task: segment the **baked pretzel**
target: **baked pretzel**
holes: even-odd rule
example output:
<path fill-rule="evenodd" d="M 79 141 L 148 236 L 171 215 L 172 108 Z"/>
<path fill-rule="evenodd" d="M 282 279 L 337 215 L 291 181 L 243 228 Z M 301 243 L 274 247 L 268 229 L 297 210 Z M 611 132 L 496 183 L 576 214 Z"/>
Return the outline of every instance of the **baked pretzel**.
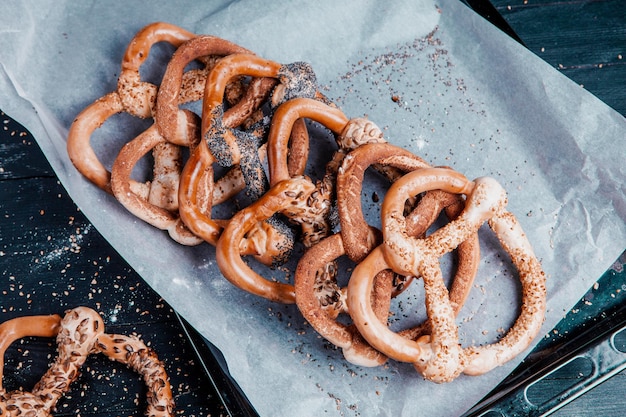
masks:
<path fill-rule="evenodd" d="M 346 324 L 337 320 L 339 314 L 348 312 L 345 300 L 346 296 L 345 288 L 340 288 L 333 274 L 321 273 L 327 265 L 334 265 L 335 261 L 345 253 L 341 234 L 337 233 L 323 239 L 306 251 L 298 263 L 294 277 L 294 283 L 296 302 L 299 310 L 304 317 L 320 335 L 337 347 L 341 348 L 344 356 L 351 363 L 362 366 L 380 366 L 387 360 L 386 356 L 374 349 L 363 339 L 358 330 L 353 324 Z M 372 291 L 373 309 L 378 320 L 383 323 L 387 323 L 392 291 L 394 287 L 394 274 L 390 271 L 382 271 L 375 279 Z M 374 228 L 370 228 L 370 232 L 374 235 L 370 240 L 375 241 L 381 239 L 380 232 Z"/>
<path fill-rule="evenodd" d="M 244 262 L 241 256 L 241 243 L 249 232 L 258 224 L 279 214 L 283 214 L 292 219 L 315 216 L 319 213 L 320 207 L 312 196 L 317 189 L 309 179 L 304 177 L 295 177 L 277 184 L 255 202 L 237 212 L 226 225 L 216 244 L 216 261 L 224 277 L 239 288 L 272 301 L 291 304 L 295 302 L 295 291 L 292 284 L 267 280 L 260 275 Z"/>
<path fill-rule="evenodd" d="M 197 245 L 204 241 L 188 229 L 178 215 L 178 190 L 183 161 L 182 147 L 165 141 L 154 124 L 134 139 L 123 146 L 113 164 L 111 171 L 111 186 L 112 192 L 118 201 L 133 214 L 144 221 L 162 230 L 166 230 L 173 239 L 179 243 L 186 245 Z M 131 179 L 133 169 L 140 159 L 152 151 L 154 162 L 152 180 L 143 192 L 134 187 L 136 182 Z M 199 137 L 197 133 L 190 132 L 186 135 L 190 138 Z M 194 130 L 194 126 L 190 126 L 189 130 Z M 189 147 L 194 146 L 190 142 Z"/>
<path fill-rule="evenodd" d="M 207 78 L 202 113 L 202 143 L 194 149 L 184 169 L 179 191 L 180 215 L 186 225 L 196 234 L 212 244 L 216 244 L 224 223 L 211 218 L 212 197 L 214 192 L 213 171 L 213 163 L 228 167 L 240 165 L 245 183 L 253 185 L 251 189 L 255 199 L 265 191 L 264 174 L 258 151 L 261 141 L 258 137 L 235 128 L 226 116 L 231 109 L 225 111 L 223 100 L 226 87 L 233 78 L 244 75 L 258 79 L 273 78 L 281 82 L 273 89 L 271 101 L 277 105 L 284 99 L 295 94 L 316 95 L 315 77 L 308 66 L 302 63 L 284 65 L 260 58 L 252 54 L 241 53 L 229 55 L 218 62 Z M 308 144 L 308 135 L 304 126 L 304 132 L 298 136 Z M 300 172 L 304 169 L 295 167 L 295 172 Z"/>
<path fill-rule="evenodd" d="M 289 148 L 289 139 L 293 136 L 293 131 L 303 119 L 309 119 L 317 122 L 330 130 L 335 135 L 339 150 L 343 152 L 347 152 L 365 143 L 375 143 L 384 141 L 382 131 L 373 123 L 363 118 L 348 119 L 341 110 L 323 100 L 304 97 L 298 97 L 290 100 L 279 106 L 274 113 L 272 126 L 268 138 L 268 161 L 270 176 L 270 186 L 293 176 L 288 160 L 294 153 L 294 147 Z"/>
<path fill-rule="evenodd" d="M 325 265 L 346 254 L 341 233 L 337 233 L 321 241 L 305 252 L 298 264 L 294 278 L 297 305 L 305 318 L 321 336 L 342 349 L 348 361 L 361 365 L 375 366 L 383 363 L 386 357 L 366 343 L 353 325 L 347 325 L 335 319 L 341 313 L 349 313 L 345 300 L 347 289 L 338 287 L 336 279 L 331 280 L 319 272 Z M 411 236 L 423 236 L 443 211 L 452 219 L 459 215 L 464 206 L 463 201 L 456 195 L 437 190 L 433 190 L 426 193 L 407 218 L 407 233 Z M 458 266 L 450 291 L 450 298 L 456 316 L 464 303 L 468 295 L 479 265 L 479 246 L 477 234 L 473 234 L 469 239 L 459 245 Z M 382 323 L 386 323 L 389 312 L 390 299 L 405 290 L 414 277 L 399 276 L 390 270 L 383 270 L 375 279 L 372 297 L 376 316 Z M 422 324 L 399 332 L 404 337 L 414 339 L 431 331 L 430 320 Z M 366 240 L 372 244 L 366 255 L 383 240 L 379 230 L 369 226 L 370 237 Z"/>
<path fill-rule="evenodd" d="M 352 319 L 364 338 L 373 346 L 390 357 L 403 362 L 410 362 L 425 378 L 435 382 L 449 382 L 463 372 L 474 375 L 486 372 L 506 362 L 526 348 L 539 331 L 545 313 L 546 299 L 545 276 L 524 233 L 513 215 L 505 210 L 506 193 L 496 181 L 486 177 L 471 181 L 455 171 L 442 168 L 424 168 L 407 174 L 393 184 L 384 199 L 382 212 L 384 243 L 372 251 L 354 270 L 348 285 L 347 302 Z M 519 271 L 522 288 L 522 303 L 520 315 L 510 330 L 500 341 L 486 346 L 462 348 L 459 343 L 454 311 L 439 266 L 439 257 L 453 249 L 478 230 L 486 220 Z M 427 315 L 432 324 L 432 332 L 413 341 L 403 337 L 378 322 L 369 301 L 369 297 L 374 277 L 378 272 L 390 268 L 399 274 L 412 274 L 421 276 L 424 283 Z M 406 232 L 403 206 L 407 198 L 432 189 L 467 195 L 465 208 L 459 217 L 423 239 L 409 237 Z"/>
<path fill-rule="evenodd" d="M 181 45 L 176 51 L 167 66 L 158 94 L 156 113 L 156 122 L 159 130 L 166 139 L 174 144 L 178 142 L 177 136 L 186 123 L 186 117 L 179 109 L 179 96 L 185 88 L 182 83 L 185 67 L 193 60 L 210 53 L 214 54 L 219 52 L 224 55 L 235 54 L 253 54 L 249 50 L 213 36 L 201 35 Z M 231 75 L 222 91 L 221 86 L 214 86 L 211 96 L 220 101 L 223 95 L 230 106 L 224 112 L 222 116 L 222 124 L 227 127 L 249 126 L 253 121 L 258 120 L 260 116 L 256 115 L 278 82 L 276 78 L 267 77 L 253 78 L 247 85 L 244 93 L 239 92 L 237 97 L 229 98 L 233 95 L 229 90 L 234 84 L 241 87 L 241 83 L 233 83 L 229 81 L 240 79 L 243 75 L 234 73 L 228 62 L 218 63 L 218 71 L 225 71 Z M 212 204 L 217 205 L 245 189 L 244 177 L 239 166 L 235 164 L 223 177 L 214 180 L 215 185 L 213 189 Z M 202 96 L 205 96 L 205 85 L 202 85 Z M 264 159 L 262 151 L 260 157 Z"/>
<path fill-rule="evenodd" d="M 0 351 L 3 360 L 6 349 L 14 341 L 27 336 L 56 337 L 59 353 L 50 367 L 30 392 L 19 390 L 7 392 L 0 386 L 0 415 L 17 416 L 51 416 L 57 401 L 70 389 L 71 383 L 77 379 L 80 374 L 80 369 L 90 354 L 100 352 L 112 359 L 125 364 L 135 371 L 141 374 L 148 389 L 146 415 L 168 417 L 173 415 L 174 406 L 171 389 L 165 369 L 155 353 L 136 337 L 104 333 L 104 324 L 100 314 L 86 307 L 78 307 L 67 312 L 62 319 L 59 315 L 20 317 L 8 321 L 0 325 Z M 0 381 L 2 374 L 3 366 L 0 370 Z"/>
<path fill-rule="evenodd" d="M 315 97 L 317 93 L 315 74 L 307 63 L 282 64 L 261 58 L 252 54 L 233 54 L 221 60 L 210 74 L 207 81 L 203 103 L 202 138 L 206 140 L 217 163 L 222 166 L 231 166 L 242 160 L 242 143 L 246 139 L 241 137 L 242 132 L 233 130 L 231 125 L 227 124 L 228 120 L 224 120 L 224 106 L 223 101 L 224 91 L 229 81 L 242 75 L 255 77 L 261 79 L 273 78 L 279 81 L 271 93 L 270 104 L 273 109 L 293 97 Z M 308 150 L 308 136 L 305 125 L 301 122 L 296 128 L 293 137 L 299 143 L 292 146 L 296 149 L 304 148 Z M 303 171 L 303 158 L 299 157 L 292 171 L 292 175 L 301 175 Z"/>
<path fill-rule="evenodd" d="M 110 173 L 100 160 L 93 149 L 90 142 L 92 134 L 106 121 L 115 114 L 126 112 L 140 118 L 152 117 L 157 93 L 157 85 L 140 80 L 140 68 L 147 58 L 153 45 L 159 42 L 167 42 L 176 47 L 196 35 L 178 27 L 167 23 L 157 22 L 148 25 L 138 32 L 127 46 L 121 66 L 121 70 L 116 91 L 109 93 L 98 99 L 81 111 L 72 124 L 68 133 L 67 149 L 70 159 L 80 173 L 96 185 L 107 192 L 111 192 L 110 183 Z M 187 76 L 192 77 L 199 76 L 198 72 L 192 72 Z"/>

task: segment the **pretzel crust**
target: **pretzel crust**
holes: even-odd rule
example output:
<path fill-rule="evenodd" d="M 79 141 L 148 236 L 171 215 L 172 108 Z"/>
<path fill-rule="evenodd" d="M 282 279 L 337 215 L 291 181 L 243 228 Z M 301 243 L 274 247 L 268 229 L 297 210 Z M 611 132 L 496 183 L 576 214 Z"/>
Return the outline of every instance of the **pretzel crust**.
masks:
<path fill-rule="evenodd" d="M 105 333 L 105 328 L 102 317 L 95 311 L 87 307 L 78 307 L 66 312 L 63 318 L 57 315 L 45 316 L 28 316 L 15 318 L 0 325 L 0 352 L 3 358 L 7 347 L 16 340 L 27 336 L 56 337 L 58 354 L 54 361 L 31 392 L 19 390 L 7 392 L 0 386 L 0 414 L 14 416 L 29 415 L 50 416 L 61 396 L 69 390 L 71 383 L 77 379 L 80 374 L 80 369 L 90 354 L 101 353 L 116 361 L 125 364 L 135 371 L 141 374 L 148 389 L 146 415 L 158 417 L 169 417 L 173 415 L 174 405 L 170 384 L 163 364 L 152 349 L 148 347 L 137 337 Z"/>

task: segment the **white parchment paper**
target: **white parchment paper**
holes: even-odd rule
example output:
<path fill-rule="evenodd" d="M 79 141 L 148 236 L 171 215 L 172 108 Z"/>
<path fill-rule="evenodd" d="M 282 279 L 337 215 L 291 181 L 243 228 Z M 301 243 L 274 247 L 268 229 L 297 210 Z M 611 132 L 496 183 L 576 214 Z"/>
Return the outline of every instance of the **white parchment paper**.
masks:
<path fill-rule="evenodd" d="M 28 1 L 8 0 L 0 8 L 0 108 L 31 130 L 66 189 L 96 227 L 157 292 L 224 353 L 232 374 L 262 416 L 456 416 L 468 409 L 512 370 L 522 357 L 482 377 L 461 377 L 445 386 L 423 381 L 409 365 L 390 361 L 383 367 L 368 369 L 352 366 L 308 327 L 294 306 L 278 305 L 244 294 L 222 278 L 215 263 L 213 249 L 207 245 L 190 248 L 177 245 L 163 233 L 132 217 L 115 201 L 82 178 L 71 165 L 65 150 L 65 138 L 73 117 L 93 100 L 115 89 L 119 66 L 127 43 L 140 28 L 154 21 L 167 21 L 194 32 L 221 36 L 279 62 L 308 61 L 316 69 L 321 89 L 351 117 L 366 115 L 384 129 L 388 140 L 416 152 L 434 165 L 450 165 L 471 178 L 487 175 L 497 178 L 509 192 L 509 209 L 518 216 L 548 276 L 549 303 L 544 332 L 549 331 L 626 247 L 625 144 L 626 123 L 622 117 L 480 18 L 456 0 L 367 1 L 267 2 L 241 1 L 184 2 Z M 519 288 L 486 230 L 482 266 L 473 291 L 458 320 L 463 344 L 491 342 L 515 319 Z M 98 153 L 109 165 L 120 146 L 147 126 L 129 118 L 117 117 L 104 124 L 92 140 Z M 157 47 L 146 66 L 158 68 L 172 50 Z M 157 82 L 162 68 L 146 74 Z"/>

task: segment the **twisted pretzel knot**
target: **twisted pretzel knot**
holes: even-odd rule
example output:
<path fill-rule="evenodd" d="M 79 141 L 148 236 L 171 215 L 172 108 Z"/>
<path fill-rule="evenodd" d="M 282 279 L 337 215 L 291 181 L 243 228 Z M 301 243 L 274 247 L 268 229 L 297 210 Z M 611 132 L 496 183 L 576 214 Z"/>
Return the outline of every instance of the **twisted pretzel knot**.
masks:
<path fill-rule="evenodd" d="M 504 363 L 526 348 L 539 331 L 545 309 L 545 277 L 525 235 L 514 216 L 505 210 L 506 194 L 497 182 L 490 178 L 480 178 L 472 182 L 454 171 L 438 168 L 428 168 L 409 173 L 392 185 L 383 203 L 383 217 L 384 243 L 373 251 L 355 268 L 348 286 L 348 304 L 352 318 L 365 339 L 373 346 L 396 360 L 412 363 L 425 378 L 437 382 L 448 382 L 463 372 L 470 374 L 484 373 Z M 519 271 L 522 288 L 522 306 L 520 316 L 503 339 L 493 344 L 477 347 L 462 348 L 459 343 L 454 311 L 443 281 L 438 259 L 476 231 L 486 220 Z M 417 274 L 423 279 L 426 297 L 426 311 L 432 326 L 432 333 L 413 341 L 394 333 L 376 320 L 368 299 L 374 273 L 389 268 L 401 274 Z M 430 189 L 438 189 L 467 195 L 466 207 L 459 217 L 422 240 L 407 236 L 404 226 L 403 206 L 405 199 Z"/>
<path fill-rule="evenodd" d="M 364 341 L 354 325 L 348 326 L 335 320 L 339 313 L 349 313 L 345 303 L 346 289 L 338 287 L 336 280 L 331 280 L 319 273 L 325 262 L 330 262 L 343 255 L 357 262 L 363 259 L 381 240 L 381 233 L 367 224 L 360 209 L 362 184 L 366 167 L 377 163 L 379 169 L 391 166 L 407 171 L 427 167 L 424 161 L 401 149 L 386 143 L 372 143 L 355 148 L 343 161 L 337 180 L 337 199 L 339 207 L 341 232 L 319 242 L 303 255 L 298 265 L 295 276 L 296 301 L 303 315 L 318 333 L 337 346 L 341 347 L 348 361 L 361 365 L 373 366 L 382 364 L 386 360 L 386 356 L 375 350 Z M 406 229 L 411 236 L 423 236 L 444 209 L 450 218 L 457 217 L 464 203 L 451 194 L 437 190 L 428 192 L 412 210 L 407 222 Z M 474 235 L 461 245 L 457 275 L 452 283 L 451 298 L 457 313 L 466 298 L 478 268 L 479 257 L 478 236 Z M 411 281 L 411 277 L 401 277 L 400 283 L 403 287 L 399 289 L 393 283 L 397 275 L 390 270 L 383 270 L 376 276 L 371 295 L 376 316 L 381 323 L 386 323 L 391 299 Z M 403 336 L 415 338 L 429 330 L 429 323 L 403 331 Z"/>
<path fill-rule="evenodd" d="M 3 367 L 0 367 L 0 415 L 17 416 L 51 416 L 57 402 L 70 389 L 71 383 L 77 379 L 80 374 L 80 369 L 90 354 L 101 353 L 113 360 L 120 362 L 142 375 L 144 381 L 148 389 L 146 415 L 168 417 L 173 415 L 174 404 L 171 389 L 165 369 L 155 353 L 136 337 L 105 333 L 103 320 L 97 312 L 86 307 L 77 307 L 67 312 L 62 319 L 59 315 L 20 317 L 5 322 L 0 325 L 0 352 L 3 366 L 4 354 L 8 346 L 15 341 L 26 336 L 56 337 L 58 354 L 50 367 L 30 392 L 19 390 L 6 392 L 1 384 Z"/>
<path fill-rule="evenodd" d="M 70 159 L 79 171 L 92 182 L 105 191 L 111 192 L 110 183 L 110 173 L 101 162 L 90 144 L 92 134 L 107 120 L 115 114 L 125 112 L 140 118 L 153 117 L 157 91 L 157 85 L 140 80 L 140 68 L 147 58 L 152 47 L 159 42 L 167 42 L 177 47 L 195 35 L 183 29 L 173 25 L 161 22 L 148 25 L 138 32 L 128 45 L 121 65 L 122 71 L 118 80 L 118 87 L 116 91 L 109 93 L 98 99 L 84 109 L 75 119 L 68 134 L 67 148 Z M 187 78 L 195 78 L 202 77 L 204 73 L 197 71 L 188 73 Z M 187 93 L 193 95 L 192 91 Z"/>

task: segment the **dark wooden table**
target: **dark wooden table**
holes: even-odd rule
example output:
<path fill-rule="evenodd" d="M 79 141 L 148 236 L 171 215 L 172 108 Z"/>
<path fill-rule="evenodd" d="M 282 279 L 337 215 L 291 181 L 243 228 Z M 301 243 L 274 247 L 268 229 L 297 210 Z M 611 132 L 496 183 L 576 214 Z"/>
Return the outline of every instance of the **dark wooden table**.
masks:
<path fill-rule="evenodd" d="M 78 305 L 90 306 L 102 314 L 110 332 L 129 334 L 136 333 L 157 350 L 169 370 L 178 410 L 185 415 L 225 415 L 225 410 L 211 382 L 198 366 L 196 358 L 173 311 L 120 257 L 78 210 L 59 183 L 32 136 L 7 115 L 1 113 L 0 137 L 0 321 L 27 314 L 44 314 L 59 312 Z M 626 3 L 622 0 L 571 0 L 567 1 L 491 0 L 496 9 L 529 49 L 622 114 L 626 116 Z M 98 357 L 91 357 L 85 371 L 67 396 L 59 403 L 57 415 L 108 416 L 141 414 L 145 390 L 139 377 L 125 368 Z M 49 355 L 54 351 L 52 341 L 34 338 L 11 346 L 6 355 L 4 388 L 31 387 L 43 372 Z M 626 409 L 626 398 L 623 394 L 626 372 L 622 372 L 555 413 L 559 416 L 618 416 Z"/>

